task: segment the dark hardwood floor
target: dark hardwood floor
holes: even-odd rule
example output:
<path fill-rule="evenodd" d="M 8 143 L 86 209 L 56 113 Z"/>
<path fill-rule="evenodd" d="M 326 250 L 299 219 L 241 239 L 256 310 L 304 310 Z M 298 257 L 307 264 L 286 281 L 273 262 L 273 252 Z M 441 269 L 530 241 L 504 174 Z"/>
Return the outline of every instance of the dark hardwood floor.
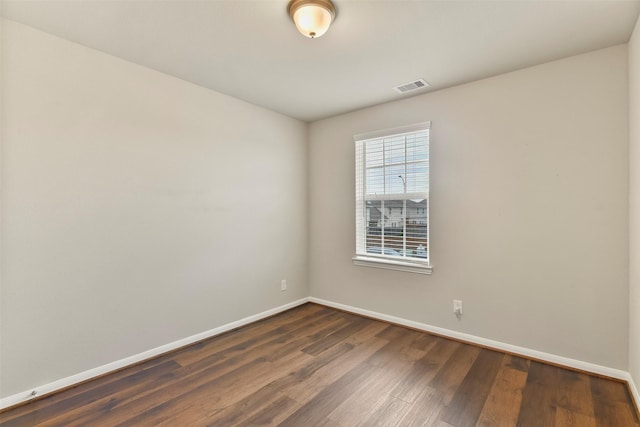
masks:
<path fill-rule="evenodd" d="M 640 426 L 633 404 L 625 384 L 572 371 L 349 314 L 313 304 L 307 304 L 270 318 L 201 342 L 0 414 L 1 426 L 45 426 L 257 426 L 272 425 L 301 427 L 312 426 L 457 426 L 604 426 L 613 427 Z"/>

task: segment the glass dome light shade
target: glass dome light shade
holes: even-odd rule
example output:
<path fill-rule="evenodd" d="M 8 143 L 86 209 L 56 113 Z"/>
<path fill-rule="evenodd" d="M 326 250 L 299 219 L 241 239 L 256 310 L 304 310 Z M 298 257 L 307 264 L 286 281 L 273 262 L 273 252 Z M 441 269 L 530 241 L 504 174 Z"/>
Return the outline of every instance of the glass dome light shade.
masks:
<path fill-rule="evenodd" d="M 327 0 L 294 0 L 290 3 L 289 10 L 291 17 L 300 33 L 309 38 L 316 38 L 325 34 L 332 22 L 335 16 L 335 10 L 332 3 Z"/>

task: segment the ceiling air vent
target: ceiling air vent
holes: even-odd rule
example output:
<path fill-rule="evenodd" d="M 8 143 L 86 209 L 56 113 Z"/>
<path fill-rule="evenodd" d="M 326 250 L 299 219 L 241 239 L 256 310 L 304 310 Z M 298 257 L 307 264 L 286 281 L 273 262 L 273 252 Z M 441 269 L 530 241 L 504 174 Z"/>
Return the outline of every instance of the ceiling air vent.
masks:
<path fill-rule="evenodd" d="M 429 85 L 424 79 L 421 79 L 407 83 L 394 87 L 395 90 L 400 93 L 405 93 L 416 90 L 424 88 L 429 86 Z"/>

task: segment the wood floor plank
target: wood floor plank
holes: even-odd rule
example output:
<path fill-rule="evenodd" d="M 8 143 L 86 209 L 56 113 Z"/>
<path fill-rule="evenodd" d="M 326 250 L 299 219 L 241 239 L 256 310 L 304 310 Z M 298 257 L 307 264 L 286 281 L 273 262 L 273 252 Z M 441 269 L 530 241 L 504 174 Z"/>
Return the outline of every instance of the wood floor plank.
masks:
<path fill-rule="evenodd" d="M 417 360 L 426 353 L 411 346 L 420 334 L 411 330 L 405 329 L 403 333 L 399 334 L 388 342 L 388 344 L 383 347 L 368 359 L 367 363 L 372 366 L 383 367 L 388 363 L 397 359 L 403 359 L 407 361 L 413 362 Z"/>
<path fill-rule="evenodd" d="M 526 373 L 529 369 L 530 364 L 530 360 L 518 356 L 512 355 L 506 355 L 506 360 L 510 368 L 516 369 Z"/>
<path fill-rule="evenodd" d="M 176 381 L 169 381 L 153 389 L 148 390 L 128 399 L 123 399 L 118 396 L 108 407 L 104 407 L 101 411 L 89 412 L 85 413 L 80 417 L 68 421 L 70 425 L 79 425 L 77 426 L 89 425 L 100 422 L 107 422 L 115 424 L 125 421 L 131 417 L 143 413 L 153 414 L 168 410 L 171 406 L 171 401 L 188 392 L 192 385 L 196 387 L 206 381 L 205 379 L 209 373 L 207 372 L 202 372 L 202 377 L 192 381 L 188 371 L 187 373 L 183 367 L 182 375 L 177 376 Z M 227 374 L 240 373 L 243 369 L 243 367 L 239 367 Z"/>
<path fill-rule="evenodd" d="M 274 349 L 281 345 L 282 336 L 277 333 L 274 339 L 272 334 L 265 334 L 257 339 L 251 340 L 251 344 L 243 344 L 241 348 L 232 347 L 222 351 L 226 355 L 222 359 L 209 357 L 210 364 L 200 360 L 182 369 L 180 377 L 174 382 L 158 387 L 129 400 L 119 402 L 110 409 L 108 419 L 124 421 L 129 417 L 146 413 L 153 414 L 161 410 L 167 410 L 168 401 L 186 398 L 185 393 L 193 393 L 207 384 L 216 381 L 220 376 L 224 379 L 231 378 L 244 370 L 247 362 L 251 363 L 257 361 L 267 363 L 266 356 Z M 73 421 L 80 425 L 97 422 L 96 413 Z M 161 409 L 153 409 L 157 405 Z"/>
<path fill-rule="evenodd" d="M 429 384 L 429 386 L 443 393 L 444 397 L 444 404 L 448 405 L 453 397 L 457 389 L 461 383 L 482 349 L 473 346 L 465 345 L 459 345 L 451 356 Z"/>
<path fill-rule="evenodd" d="M 468 373 L 456 390 L 451 401 L 448 405 L 442 416 L 442 420 L 459 427 L 471 427 L 475 426 L 500 368 L 505 354 L 485 349 L 482 349 L 476 358 Z"/>
<path fill-rule="evenodd" d="M 562 407 L 558 407 L 556 410 L 556 418 L 555 423 L 557 427 L 596 427 L 596 421 L 594 417 L 571 411 Z"/>
<path fill-rule="evenodd" d="M 378 321 L 372 320 L 368 325 L 357 333 L 345 338 L 345 342 L 348 342 L 356 346 L 370 342 L 374 341 L 378 342 L 382 342 L 382 339 L 377 338 L 377 334 L 388 326 L 386 323 Z"/>
<path fill-rule="evenodd" d="M 154 380 L 158 375 L 162 376 L 168 373 L 175 371 L 181 367 L 174 361 L 168 361 L 164 363 L 148 369 L 138 372 L 114 382 L 107 383 L 100 387 L 93 388 L 84 393 L 73 395 L 64 400 L 60 401 L 55 405 L 48 405 L 41 408 L 33 407 L 31 412 L 25 412 L 20 416 L 2 422 L 2 427 L 9 427 L 31 425 L 35 425 L 45 423 L 54 423 L 59 422 L 63 424 L 69 422 L 69 418 L 73 416 L 73 412 L 86 411 L 91 403 L 104 401 L 104 399 L 113 399 L 109 397 L 115 393 L 120 393 L 127 394 L 132 386 L 136 389 L 136 385 L 148 386 L 148 380 Z M 26 405 L 23 409 L 27 409 Z"/>
<path fill-rule="evenodd" d="M 512 356 L 505 355 L 500 369 L 492 386 L 488 397 L 482 410 L 477 424 L 479 427 L 508 426 L 514 426 L 517 422 L 522 399 L 522 392 L 525 386 L 527 379 L 527 372 L 520 369 L 522 366 L 519 362 L 514 365 Z"/>
<path fill-rule="evenodd" d="M 366 363 L 361 363 L 336 381 L 328 385 L 315 396 L 283 421 L 280 426 L 284 427 L 315 426 L 328 419 L 328 415 L 334 410 L 345 400 L 359 389 L 366 386 L 369 381 L 369 367 Z"/>
<path fill-rule="evenodd" d="M 352 427 L 350 426 L 345 426 L 337 422 L 327 418 L 323 420 L 319 422 L 320 423 L 314 426 L 315 427 Z"/>
<path fill-rule="evenodd" d="M 300 404 L 287 396 L 281 395 L 269 405 L 255 414 L 245 422 L 242 422 L 236 425 L 242 427 L 255 427 L 269 425 L 278 425 L 300 407 Z M 211 426 L 223 426 L 226 424 L 214 424 Z"/>
<path fill-rule="evenodd" d="M 73 387 L 68 388 L 40 399 L 37 399 L 8 411 L 0 411 L 0 423 L 5 423 L 13 419 L 24 415 L 30 412 L 41 411 L 48 407 L 58 405 L 72 397 L 86 393 L 96 395 L 94 389 L 99 388 L 104 390 L 107 385 L 121 380 L 126 377 L 129 377 L 129 381 L 137 382 L 136 378 L 154 376 L 152 369 L 167 362 L 171 362 L 171 358 L 159 357 L 117 371 L 94 380 L 85 382 Z M 142 375 L 142 371 L 148 372 Z M 53 412 L 57 412 L 54 408 Z"/>
<path fill-rule="evenodd" d="M 402 378 L 406 376 L 415 363 L 402 358 L 396 358 L 384 366 L 384 368 L 380 368 L 373 366 L 369 369 L 369 376 L 371 381 L 367 382 L 366 386 L 358 390 L 344 401 L 333 411 L 328 416 L 328 418 L 341 424 L 349 426 L 357 425 L 369 412 L 373 408 L 377 407 L 386 397 Z"/>
<path fill-rule="evenodd" d="M 411 346 L 416 349 L 424 351 L 428 351 L 440 338 L 429 334 L 420 333 L 418 337 L 412 342 Z"/>
<path fill-rule="evenodd" d="M 219 409 L 217 404 L 223 394 L 223 390 L 230 390 L 236 387 L 248 387 L 251 382 L 251 378 L 258 378 L 265 372 L 269 371 L 271 365 L 263 358 L 258 358 L 233 370 L 210 381 L 199 381 L 197 386 L 193 388 L 180 388 L 170 392 L 159 402 L 155 399 L 140 399 L 131 405 L 125 405 L 118 411 L 112 411 L 101 419 L 111 425 L 122 426 L 129 425 L 156 424 L 167 419 L 191 406 L 197 407 L 205 401 L 210 405 L 212 413 Z"/>
<path fill-rule="evenodd" d="M 590 377 L 590 381 L 596 421 L 596 426 L 638 426 L 638 421 L 637 416 L 630 404 L 630 398 L 626 386 L 621 383 L 610 381 L 596 377 Z"/>
<path fill-rule="evenodd" d="M 299 321 L 294 320 L 283 324 L 274 324 L 271 328 L 267 328 L 263 330 L 257 330 L 251 335 L 241 335 L 238 337 L 232 337 L 232 341 L 223 343 L 220 347 L 214 346 L 210 346 L 207 351 L 200 354 L 192 354 L 187 360 L 179 355 L 175 358 L 181 365 L 190 367 L 193 370 L 197 370 L 231 357 L 235 355 L 241 355 L 254 348 L 267 342 L 280 342 L 287 341 L 293 334 L 297 334 L 302 330 L 315 334 L 316 339 L 332 332 L 337 327 L 343 325 L 346 321 L 338 312 L 334 316 L 328 315 L 326 318 L 308 322 Z"/>
<path fill-rule="evenodd" d="M 566 370 L 559 370 L 560 381 L 556 390 L 557 398 L 557 406 L 570 412 L 582 414 L 589 418 L 594 418 L 594 409 L 593 398 L 591 392 L 589 377 L 585 374 Z"/>
<path fill-rule="evenodd" d="M 389 324 L 386 328 L 379 332 L 376 337 L 389 341 L 393 341 L 399 338 L 405 337 L 407 333 L 408 329 L 395 325 Z"/>
<path fill-rule="evenodd" d="M 4 427 L 63 426 L 230 426 L 301 426 L 305 427 L 402 426 L 458 427 L 476 424 L 480 426 L 590 426 L 640 427 L 629 392 L 624 384 L 489 350 L 313 304 L 306 304 L 286 312 L 197 343 L 24 405 L 0 412 L 0 425 Z"/>
<path fill-rule="evenodd" d="M 205 382 L 200 385 L 161 404 L 163 412 L 179 412 L 192 405 L 208 408 L 202 422 L 234 402 L 234 400 L 245 398 L 261 388 L 280 377 L 282 369 L 307 363 L 313 358 L 302 352 L 295 352 L 275 362 L 269 362 L 266 357 L 259 357 L 251 362 L 238 368 L 243 371 L 241 375 L 234 371 Z M 155 420 L 157 411 L 155 406 L 140 413 L 135 417 L 126 420 L 126 424 L 138 424 L 140 420 L 149 419 L 151 414 Z M 223 392 L 230 389 L 234 392 Z"/>
<path fill-rule="evenodd" d="M 410 411 L 406 413 L 404 417 L 399 421 L 398 426 L 406 427 L 429 426 L 436 425 L 440 419 L 441 414 L 445 406 L 444 400 L 445 398 L 445 393 L 430 387 L 425 388 L 412 406 Z"/>
<path fill-rule="evenodd" d="M 381 338 L 391 340 L 364 361 L 342 376 L 333 383 L 327 386 L 298 410 L 283 422 L 283 425 L 315 425 L 328 418 L 337 423 L 341 423 L 329 417 L 342 403 L 360 390 L 365 390 L 372 387 L 376 380 L 371 374 L 376 368 L 392 370 L 405 361 L 412 361 L 414 352 L 408 351 L 410 345 L 417 337 L 414 331 L 406 330 L 395 331 L 392 335 L 382 334 Z M 344 411 L 340 415 L 345 416 Z M 360 417 L 365 415 L 360 413 Z M 410 367 L 407 363 L 406 368 Z"/>
<path fill-rule="evenodd" d="M 438 338 L 434 342 L 433 347 L 426 352 L 424 356 L 416 361 L 413 366 L 411 371 L 405 376 L 391 392 L 391 395 L 409 403 L 413 403 L 422 392 L 431 382 L 440 369 L 442 368 L 453 353 L 461 344 L 455 341 Z"/>
<path fill-rule="evenodd" d="M 174 355 L 173 359 L 182 365 L 187 366 L 204 359 L 214 354 L 218 354 L 232 347 L 241 348 L 242 344 L 255 337 L 264 337 L 265 333 L 275 337 L 278 333 L 285 334 L 290 330 L 312 322 L 320 323 L 330 321 L 344 321 L 335 310 L 318 310 L 315 306 L 309 313 L 297 307 L 292 313 L 287 312 L 282 315 L 271 317 L 262 322 L 258 322 L 223 334 L 212 340 L 206 340 L 183 349 Z"/>
<path fill-rule="evenodd" d="M 313 355 L 316 355 L 341 342 L 347 337 L 352 335 L 357 331 L 364 328 L 367 323 L 366 319 L 356 317 L 355 319 L 340 328 L 320 339 L 315 340 L 315 341 L 302 349 L 303 352 Z"/>
<path fill-rule="evenodd" d="M 244 421 L 271 403 L 271 400 L 275 395 L 288 397 L 282 394 L 283 391 L 296 384 L 304 382 L 313 375 L 320 369 L 341 356 L 346 354 L 353 349 L 353 345 L 347 343 L 343 343 L 329 349 L 316 357 L 311 359 L 308 363 L 298 365 L 298 369 L 292 369 L 290 373 L 275 380 L 228 406 L 214 416 L 212 420 L 215 424 L 224 425 L 235 425 Z"/>
<path fill-rule="evenodd" d="M 556 425 L 556 389 L 558 385 L 558 368 L 538 362 L 531 362 L 526 384 L 523 393 L 522 402 L 517 425 L 522 427 L 538 425 L 552 427 Z"/>
<path fill-rule="evenodd" d="M 390 395 L 387 395 L 384 399 L 377 403 L 379 404 L 372 409 L 357 425 L 359 427 L 377 426 L 380 427 L 391 427 L 396 426 L 399 422 L 409 411 L 412 407 L 412 404 Z"/>
<path fill-rule="evenodd" d="M 306 380 L 293 385 L 283 392 L 288 396 L 302 404 L 306 403 L 322 391 L 326 387 L 334 382 L 369 358 L 388 343 L 383 340 L 372 338 L 371 340 L 356 347 L 347 355 L 337 358 L 330 363 L 315 372 Z"/>
<path fill-rule="evenodd" d="M 266 356 L 269 361 L 275 361 L 285 357 L 292 352 L 297 351 L 310 344 L 329 335 L 343 324 L 344 320 L 337 322 L 335 320 L 330 322 L 324 321 L 307 323 L 304 327 L 295 330 L 291 332 L 291 338 L 277 347 Z"/>

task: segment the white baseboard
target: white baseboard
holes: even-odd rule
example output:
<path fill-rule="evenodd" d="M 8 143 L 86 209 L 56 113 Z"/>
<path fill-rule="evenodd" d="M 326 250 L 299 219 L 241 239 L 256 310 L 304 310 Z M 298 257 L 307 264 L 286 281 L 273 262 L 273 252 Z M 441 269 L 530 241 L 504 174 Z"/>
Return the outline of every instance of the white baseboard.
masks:
<path fill-rule="evenodd" d="M 305 298 L 232 322 L 210 330 L 160 346 L 144 352 L 101 366 L 19 393 L 0 399 L 0 410 L 43 395 L 49 394 L 56 391 L 91 379 L 136 363 L 202 340 L 254 322 L 273 315 L 290 309 L 305 303 L 309 302 L 309 298 Z"/>
<path fill-rule="evenodd" d="M 577 360 L 509 344 L 422 323 L 338 303 L 313 297 L 309 297 L 309 301 L 346 311 L 416 329 L 498 350 L 571 368 L 604 376 L 627 381 L 632 385 L 630 374 L 625 371 Z M 636 389 L 635 394 L 636 403 L 639 402 Z"/>
<path fill-rule="evenodd" d="M 193 343 L 251 323 L 306 303 L 311 302 L 412 328 L 511 353 L 575 369 L 622 380 L 627 382 L 637 405 L 640 405 L 640 395 L 631 375 L 624 371 L 534 350 L 455 331 L 351 306 L 313 297 L 307 297 L 221 326 L 117 361 L 76 374 L 35 388 L 0 399 L 0 410 L 26 401 L 91 379 Z"/>

